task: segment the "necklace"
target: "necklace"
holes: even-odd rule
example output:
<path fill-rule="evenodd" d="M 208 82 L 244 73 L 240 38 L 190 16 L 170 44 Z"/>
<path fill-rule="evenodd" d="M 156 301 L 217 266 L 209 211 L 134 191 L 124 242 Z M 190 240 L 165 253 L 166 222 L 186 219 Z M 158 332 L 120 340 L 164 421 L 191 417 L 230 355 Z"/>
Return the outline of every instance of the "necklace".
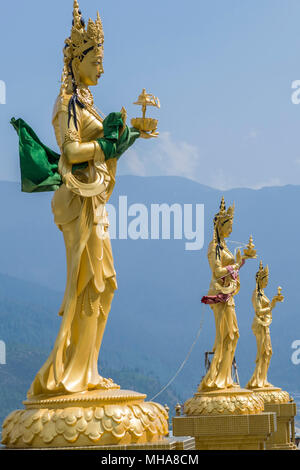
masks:
<path fill-rule="evenodd" d="M 82 88 L 78 87 L 77 90 L 77 94 L 79 99 L 88 111 L 98 120 L 102 123 L 105 116 L 100 110 L 96 110 L 95 106 L 94 105 L 94 101 L 93 96 L 91 92 L 88 88 Z"/>

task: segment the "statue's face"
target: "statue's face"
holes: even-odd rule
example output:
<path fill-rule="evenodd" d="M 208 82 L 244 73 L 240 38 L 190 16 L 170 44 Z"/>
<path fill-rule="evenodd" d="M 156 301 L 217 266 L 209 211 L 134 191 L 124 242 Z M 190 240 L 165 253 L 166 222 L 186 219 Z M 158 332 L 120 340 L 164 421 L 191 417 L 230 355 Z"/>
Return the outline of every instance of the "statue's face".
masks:
<path fill-rule="evenodd" d="M 261 280 L 261 286 L 262 288 L 266 288 L 268 284 L 268 275 L 265 275 Z"/>
<path fill-rule="evenodd" d="M 78 68 L 78 72 L 80 76 L 80 80 L 83 85 L 89 86 L 93 86 L 97 85 L 100 77 L 104 72 L 103 67 L 103 57 L 98 53 L 97 55 L 93 50 L 89 52 L 79 64 Z"/>
<path fill-rule="evenodd" d="M 233 224 L 233 220 L 232 218 L 228 218 L 222 226 L 221 224 L 221 233 L 224 238 L 229 237 L 232 231 Z"/>

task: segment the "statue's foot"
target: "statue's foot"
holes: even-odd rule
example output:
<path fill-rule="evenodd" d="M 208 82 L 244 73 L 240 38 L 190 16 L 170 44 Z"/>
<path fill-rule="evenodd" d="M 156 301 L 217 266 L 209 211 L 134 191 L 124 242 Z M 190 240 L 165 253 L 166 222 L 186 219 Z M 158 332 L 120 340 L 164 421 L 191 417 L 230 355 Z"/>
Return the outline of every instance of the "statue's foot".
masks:
<path fill-rule="evenodd" d="M 239 388 L 240 387 L 238 383 L 234 382 L 227 387 L 229 388 Z"/>
<path fill-rule="evenodd" d="M 120 389 L 120 386 L 115 383 L 114 382 L 111 378 L 106 378 L 99 376 L 99 381 L 97 385 L 96 384 L 95 389 L 105 390 L 112 389 Z"/>
<path fill-rule="evenodd" d="M 229 390 L 233 389 L 240 388 L 240 385 L 238 383 L 232 382 L 227 384 L 222 387 L 218 387 L 218 390 L 224 390 L 229 389 Z"/>
<path fill-rule="evenodd" d="M 264 385 L 264 387 L 270 387 L 274 388 L 274 385 L 270 384 L 272 383 L 266 382 Z"/>

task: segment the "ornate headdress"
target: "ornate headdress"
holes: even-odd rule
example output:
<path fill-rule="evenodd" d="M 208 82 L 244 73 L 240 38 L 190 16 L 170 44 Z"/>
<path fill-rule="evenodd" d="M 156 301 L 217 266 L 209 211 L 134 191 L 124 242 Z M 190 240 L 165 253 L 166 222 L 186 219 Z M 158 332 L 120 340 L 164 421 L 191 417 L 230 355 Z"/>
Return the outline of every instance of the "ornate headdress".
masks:
<path fill-rule="evenodd" d="M 70 77 L 74 82 L 74 78 L 72 75 L 71 65 L 73 60 L 76 59 L 83 60 L 84 56 L 90 51 L 94 49 L 96 55 L 103 58 L 103 50 L 104 36 L 102 22 L 98 11 L 97 14 L 97 18 L 94 23 L 90 18 L 86 30 L 85 28 L 85 24 L 80 11 L 78 1 L 74 0 L 73 15 L 73 23 L 70 37 L 66 39 L 63 51 L 64 55 L 64 67 L 62 79 L 62 93 L 67 91 L 70 92 Z M 73 82 L 73 92 L 74 90 L 74 84 Z"/>
<path fill-rule="evenodd" d="M 221 243 L 218 228 L 218 223 L 220 222 L 224 224 L 228 219 L 233 219 L 234 213 L 234 208 L 235 208 L 234 204 L 231 206 L 226 210 L 225 200 L 223 195 L 222 197 L 219 210 L 219 212 L 215 215 L 214 220 L 214 240 L 216 244 L 216 257 L 220 259 L 220 252 L 223 248 L 223 247 Z"/>
<path fill-rule="evenodd" d="M 223 195 L 221 201 L 219 211 L 215 216 L 214 219 L 214 225 L 216 226 L 218 222 L 222 219 L 232 219 L 234 215 L 234 211 L 235 207 L 234 204 L 231 206 L 226 210 L 225 200 Z"/>
<path fill-rule="evenodd" d="M 258 295 L 262 295 L 261 293 L 260 282 L 263 278 L 269 275 L 269 269 L 267 264 L 265 268 L 264 269 L 262 261 L 260 261 L 259 269 L 256 274 L 256 286 L 258 294 Z"/>
<path fill-rule="evenodd" d="M 68 61 L 76 57 L 82 59 L 87 52 L 95 47 L 97 53 L 102 56 L 104 39 L 104 36 L 102 24 L 99 12 L 97 12 L 97 18 L 94 23 L 90 18 L 88 22 L 87 29 L 85 31 L 85 25 L 80 12 L 78 1 L 74 0 L 73 21 L 71 36 L 65 40 L 66 48 L 65 55 Z"/>
<path fill-rule="evenodd" d="M 258 281 L 269 275 L 269 269 L 267 264 L 265 268 L 264 269 L 262 261 L 260 261 L 259 269 L 256 274 L 256 280 Z"/>

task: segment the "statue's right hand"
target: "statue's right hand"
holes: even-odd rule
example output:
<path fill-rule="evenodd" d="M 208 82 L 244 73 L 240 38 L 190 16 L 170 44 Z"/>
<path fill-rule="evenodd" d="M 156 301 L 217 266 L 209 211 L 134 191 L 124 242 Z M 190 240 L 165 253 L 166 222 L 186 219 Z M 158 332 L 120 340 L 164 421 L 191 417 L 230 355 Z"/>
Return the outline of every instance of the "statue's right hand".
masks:
<path fill-rule="evenodd" d="M 120 111 L 124 126 L 125 125 L 126 125 L 127 116 L 127 112 L 125 108 L 123 106 L 121 110 L 122 111 Z"/>
<path fill-rule="evenodd" d="M 126 109 L 123 106 L 121 110 L 121 112 L 120 110 L 122 121 L 123 121 L 123 125 L 120 130 L 120 136 L 122 135 L 126 127 L 127 113 Z"/>
<path fill-rule="evenodd" d="M 238 249 L 236 255 L 236 262 L 239 266 L 240 267 L 242 263 L 242 259 L 243 261 L 240 249 Z"/>

